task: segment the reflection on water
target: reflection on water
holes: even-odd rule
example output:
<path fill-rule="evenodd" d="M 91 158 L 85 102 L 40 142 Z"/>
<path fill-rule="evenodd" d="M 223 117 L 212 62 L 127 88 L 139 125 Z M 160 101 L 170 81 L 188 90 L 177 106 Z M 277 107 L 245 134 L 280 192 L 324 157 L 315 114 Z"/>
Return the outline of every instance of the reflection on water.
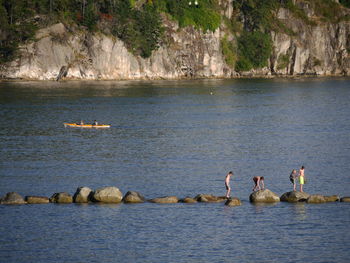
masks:
<path fill-rule="evenodd" d="M 294 211 L 296 215 L 296 219 L 300 220 L 302 221 L 307 219 L 307 215 L 306 211 L 307 207 L 305 206 L 307 206 L 304 202 L 301 202 L 293 204 L 293 206 L 292 206 Z"/>
<path fill-rule="evenodd" d="M 243 201 L 240 207 L 227 207 L 222 203 L 206 204 L 202 203 L 161 205 L 147 203 L 134 205 L 100 205 L 96 204 L 72 205 L 0 206 L 0 261 L 7 262 L 178 262 L 286 262 L 337 262 L 347 262 L 350 254 L 346 245 L 350 240 L 348 226 L 350 222 L 349 206 L 343 202 L 314 206 L 301 203 L 249 204 L 253 176 L 264 176 L 267 188 L 279 195 L 291 190 L 289 178 L 290 171 L 304 165 L 309 182 L 305 187 L 309 193 L 348 195 L 350 162 L 349 79 L 337 79 L 263 80 L 200 80 L 196 81 L 46 82 L 0 82 L 0 118 L 3 124 L 0 130 L 0 196 L 10 191 L 16 191 L 23 195 L 39 195 L 50 196 L 54 193 L 64 191 L 73 194 L 78 186 L 86 186 L 95 189 L 105 186 L 118 186 L 122 192 L 138 191 L 148 199 L 168 195 L 195 197 L 199 193 L 225 194 L 224 179 L 228 171 L 233 170 L 235 174 L 231 180 L 232 194 Z M 62 122 L 96 119 L 101 123 L 112 124 L 111 128 L 105 130 L 65 129 Z"/>

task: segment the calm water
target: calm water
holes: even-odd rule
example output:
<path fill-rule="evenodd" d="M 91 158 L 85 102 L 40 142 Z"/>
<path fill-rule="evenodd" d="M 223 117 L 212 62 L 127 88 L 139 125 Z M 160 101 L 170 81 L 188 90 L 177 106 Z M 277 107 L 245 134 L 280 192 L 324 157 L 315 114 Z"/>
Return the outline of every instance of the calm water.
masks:
<path fill-rule="evenodd" d="M 280 195 L 292 189 L 288 177 L 291 170 L 305 164 L 308 181 L 304 189 L 310 193 L 350 195 L 350 79 L 271 80 L 220 80 L 133 82 L 30 82 L 0 83 L 0 115 L 2 122 L 0 133 L 0 196 L 14 190 L 23 195 L 39 195 L 50 196 L 56 192 L 66 191 L 73 194 L 78 186 L 88 186 L 93 189 L 105 186 L 117 186 L 124 194 L 129 190 L 141 192 L 146 198 L 174 195 L 182 197 L 205 193 L 220 195 L 225 194 L 224 179 L 226 172 L 233 169 L 235 175 L 231 183 L 232 193 L 243 201 L 242 207 L 229 208 L 221 204 L 184 204 L 160 205 L 147 203 L 136 205 L 53 205 L 0 206 L 0 262 L 349 262 L 350 252 L 349 242 L 350 204 L 338 203 L 315 205 L 281 203 L 273 205 L 253 205 L 248 202 L 254 175 L 264 175 L 266 187 Z M 92 130 L 65 128 L 62 123 L 81 120 L 112 124 L 109 130 Z"/>

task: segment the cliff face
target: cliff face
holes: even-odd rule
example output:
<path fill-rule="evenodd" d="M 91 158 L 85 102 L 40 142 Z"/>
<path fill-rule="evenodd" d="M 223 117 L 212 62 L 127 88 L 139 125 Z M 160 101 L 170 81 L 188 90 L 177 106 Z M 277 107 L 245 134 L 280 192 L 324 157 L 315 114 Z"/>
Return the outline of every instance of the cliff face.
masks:
<path fill-rule="evenodd" d="M 225 33 L 225 25 L 213 32 L 204 33 L 191 27 L 179 29 L 177 23 L 164 18 L 166 30 L 166 42 L 147 59 L 135 56 L 127 50 L 123 42 L 112 37 L 97 33 L 92 34 L 83 30 L 73 30 L 60 23 L 38 31 L 36 35 L 36 41 L 21 47 L 20 56 L 14 61 L 0 67 L 0 76 L 5 78 L 46 79 L 56 79 L 63 65 L 68 68 L 66 78 L 71 79 L 171 79 L 197 77 L 210 78 L 233 77 L 241 75 L 227 65 L 221 49 L 221 40 Z M 241 73 L 251 75 L 293 75 L 304 74 L 327 75 L 348 75 L 350 68 L 350 21 L 345 21 L 337 23 L 321 22 L 316 25 L 308 25 L 301 20 L 295 18 L 287 9 L 280 9 L 277 17 L 296 33 L 292 36 L 287 34 L 272 32 L 273 49 L 268 68 Z M 222 0 L 223 16 L 232 17 L 232 0 L 226 1 Z M 235 37 L 231 36 L 232 41 L 235 41 Z"/>
<path fill-rule="evenodd" d="M 271 67 L 271 72 L 279 74 L 287 74 L 292 75 L 303 74 L 326 75 L 348 75 L 350 71 L 350 25 L 349 21 L 345 21 L 337 23 L 319 23 L 313 26 L 305 24 L 300 20 L 294 18 L 288 10 L 284 9 L 280 9 L 277 17 L 296 33 L 295 37 L 280 33 L 272 33 L 272 37 L 274 45 L 274 51 L 270 61 Z M 312 10 L 310 10 L 309 15 L 312 16 Z"/>

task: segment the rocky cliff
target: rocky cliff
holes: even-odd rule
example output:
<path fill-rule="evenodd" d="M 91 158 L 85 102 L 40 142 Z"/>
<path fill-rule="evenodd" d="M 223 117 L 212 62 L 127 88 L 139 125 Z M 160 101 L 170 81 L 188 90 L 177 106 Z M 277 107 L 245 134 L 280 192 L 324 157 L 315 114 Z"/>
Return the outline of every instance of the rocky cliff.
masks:
<path fill-rule="evenodd" d="M 203 32 L 192 27 L 179 28 L 178 23 L 163 16 L 166 35 L 165 40 L 157 50 L 153 52 L 151 57 L 144 59 L 129 52 L 122 41 L 114 37 L 98 33 L 91 33 L 75 26 L 68 26 L 62 23 L 55 24 L 37 31 L 34 41 L 20 46 L 20 56 L 10 63 L 1 65 L 0 74 L 1 78 L 14 78 L 48 80 L 56 80 L 61 70 L 63 78 L 72 79 L 171 79 L 188 78 L 220 78 L 235 77 L 243 75 L 303 75 L 307 74 L 318 75 L 348 75 L 350 71 L 350 20 L 345 20 L 337 22 L 317 21 L 317 23 L 309 24 L 297 17 L 288 9 L 280 8 L 277 13 L 277 18 L 292 30 L 293 34 L 271 31 L 273 50 L 267 67 L 246 72 L 236 72 L 233 68 L 226 64 L 221 45 L 221 40 L 225 35 L 229 36 L 230 41 L 236 42 L 236 35 L 229 33 L 224 23 L 214 32 Z M 221 0 L 222 15 L 230 19 L 235 15 L 232 8 L 232 0 Z M 309 6 L 301 6 L 310 19 L 317 20 L 313 11 Z M 344 12 L 350 13 L 348 9 L 344 8 Z"/>

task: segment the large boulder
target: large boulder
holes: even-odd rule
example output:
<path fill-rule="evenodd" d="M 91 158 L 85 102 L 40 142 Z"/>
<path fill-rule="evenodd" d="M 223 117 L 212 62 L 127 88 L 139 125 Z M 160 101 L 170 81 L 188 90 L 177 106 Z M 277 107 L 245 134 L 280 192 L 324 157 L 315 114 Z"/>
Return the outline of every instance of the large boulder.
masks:
<path fill-rule="evenodd" d="M 224 196 L 216 196 L 208 194 L 200 194 L 198 195 L 194 198 L 194 199 L 199 202 L 213 202 L 215 203 L 219 202 L 223 202 L 227 200 L 228 199 Z"/>
<path fill-rule="evenodd" d="M 76 203 L 88 203 L 89 201 L 90 195 L 92 194 L 92 190 L 88 187 L 78 187 L 73 197 L 73 201 Z"/>
<path fill-rule="evenodd" d="M 250 203 L 251 202 L 257 203 L 255 202 L 264 203 L 271 203 L 278 202 L 280 201 L 280 197 L 278 195 L 267 189 L 263 189 L 265 190 L 260 190 L 252 193 L 249 198 L 250 199 Z"/>
<path fill-rule="evenodd" d="M 60 203 L 65 204 L 72 203 L 73 201 L 73 199 L 71 195 L 65 192 L 61 192 L 59 193 L 54 193 L 49 199 L 51 203 Z"/>
<path fill-rule="evenodd" d="M 49 199 L 48 197 L 38 196 L 27 196 L 26 195 L 25 200 L 28 204 L 45 204 L 49 203 Z"/>
<path fill-rule="evenodd" d="M 299 202 L 305 202 L 310 195 L 304 192 L 294 191 L 290 191 L 292 192 L 287 192 L 283 194 L 280 198 L 281 201 L 286 202 L 294 203 Z"/>
<path fill-rule="evenodd" d="M 149 200 L 149 202 L 156 203 L 167 204 L 174 203 L 178 203 L 179 201 L 179 199 L 175 196 L 168 196 L 164 197 L 156 198 Z"/>
<path fill-rule="evenodd" d="M 145 202 L 145 198 L 138 192 L 132 191 L 128 191 L 124 197 L 123 200 L 124 203 L 141 203 Z"/>
<path fill-rule="evenodd" d="M 340 200 L 340 202 L 350 202 L 350 197 L 342 197 Z"/>
<path fill-rule="evenodd" d="M 225 205 L 232 207 L 233 206 L 240 206 L 241 204 L 241 203 L 240 199 L 239 199 L 235 197 L 231 198 L 229 198 L 225 203 Z"/>
<path fill-rule="evenodd" d="M 0 204 L 24 204 L 26 203 L 22 196 L 19 194 L 15 192 L 8 192 L 4 197 L 0 199 Z"/>
<path fill-rule="evenodd" d="M 111 203 L 119 203 L 122 201 L 123 197 L 123 196 L 120 190 L 116 187 L 102 187 L 104 188 L 97 189 L 92 195 L 92 201 L 96 202 Z"/>
<path fill-rule="evenodd" d="M 328 202 L 336 202 L 340 200 L 340 197 L 337 195 L 333 195 L 331 196 L 324 196 L 324 197 L 327 203 Z"/>
<path fill-rule="evenodd" d="M 315 194 L 316 195 L 311 195 L 307 198 L 306 202 L 308 203 L 317 204 L 322 203 L 326 203 L 326 200 L 324 196 L 323 195 Z"/>

